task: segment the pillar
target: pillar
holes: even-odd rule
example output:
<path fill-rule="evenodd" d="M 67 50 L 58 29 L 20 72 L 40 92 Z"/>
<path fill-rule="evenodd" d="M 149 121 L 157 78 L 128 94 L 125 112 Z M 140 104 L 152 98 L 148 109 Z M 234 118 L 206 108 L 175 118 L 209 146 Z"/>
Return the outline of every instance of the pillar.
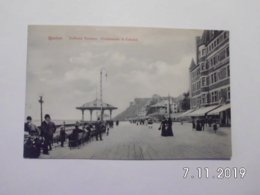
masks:
<path fill-rule="evenodd" d="M 82 110 L 82 121 L 84 121 L 84 110 L 82 108 L 81 112 Z"/>
<path fill-rule="evenodd" d="M 100 116 L 101 121 L 103 121 L 104 111 L 104 109 L 102 109 L 101 112 L 101 118 Z"/>
<path fill-rule="evenodd" d="M 108 110 L 110 111 L 110 121 L 112 118 L 112 110 Z"/>
<path fill-rule="evenodd" d="M 92 121 L 92 111 L 94 110 L 90 110 L 90 121 Z"/>

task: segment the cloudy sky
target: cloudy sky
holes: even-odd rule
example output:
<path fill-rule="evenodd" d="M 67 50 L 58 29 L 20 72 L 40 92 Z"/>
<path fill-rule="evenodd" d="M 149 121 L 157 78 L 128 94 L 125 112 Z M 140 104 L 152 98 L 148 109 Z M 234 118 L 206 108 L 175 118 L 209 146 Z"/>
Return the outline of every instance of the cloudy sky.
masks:
<path fill-rule="evenodd" d="M 81 119 L 81 112 L 74 108 L 95 99 L 97 94 L 99 97 L 99 73 L 102 68 L 105 76 L 107 73 L 107 78 L 104 77 L 103 89 L 104 101 L 120 108 L 113 113 L 114 116 L 124 110 L 135 97 L 151 97 L 153 94 L 177 96 L 188 90 L 189 86 L 189 74 L 188 69 L 191 59 L 195 57 L 195 37 L 201 35 L 203 31 L 197 30 L 186 30 L 143 28 L 96 27 L 56 26 L 30 26 L 28 30 L 28 43 L 26 105 L 26 115 L 30 115 L 35 119 L 40 119 L 40 107 L 38 101 L 39 96 L 43 94 L 44 100 L 44 113 L 49 113 L 55 119 Z M 87 112 L 85 117 L 88 118 Z"/>

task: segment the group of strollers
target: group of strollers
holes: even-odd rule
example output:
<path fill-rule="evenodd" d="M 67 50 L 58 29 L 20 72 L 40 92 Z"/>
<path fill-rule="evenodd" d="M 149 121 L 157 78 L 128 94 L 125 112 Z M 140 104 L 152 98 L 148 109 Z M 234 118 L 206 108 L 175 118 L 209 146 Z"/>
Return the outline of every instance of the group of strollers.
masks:
<path fill-rule="evenodd" d="M 80 146 L 93 140 L 94 139 L 98 140 L 102 140 L 102 134 L 106 133 L 106 135 L 109 135 L 109 129 L 113 128 L 114 122 L 112 121 L 102 121 L 98 121 L 89 123 L 82 123 L 76 122 L 75 126 L 69 126 L 64 124 L 60 126 L 60 131 L 54 134 L 51 140 L 51 146 L 55 143 L 61 145 L 59 146 L 64 147 L 64 143 L 68 143 L 68 146 L 70 149 L 75 148 L 80 148 Z M 25 132 L 24 143 L 24 158 L 38 158 L 43 150 L 43 154 L 44 152 L 45 138 L 41 134 L 41 128 L 35 127 L 36 131 Z"/>

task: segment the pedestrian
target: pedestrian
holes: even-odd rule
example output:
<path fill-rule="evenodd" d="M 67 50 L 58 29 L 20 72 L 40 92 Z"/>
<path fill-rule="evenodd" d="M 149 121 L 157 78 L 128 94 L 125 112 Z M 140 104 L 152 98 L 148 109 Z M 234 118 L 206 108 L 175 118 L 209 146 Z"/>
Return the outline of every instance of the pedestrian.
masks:
<path fill-rule="evenodd" d="M 158 130 L 161 130 L 161 136 L 167 136 L 166 128 L 166 124 L 167 122 L 165 117 L 164 116 L 161 122 L 160 126 Z"/>
<path fill-rule="evenodd" d="M 44 139 L 43 149 L 43 153 L 45 154 L 49 154 L 48 150 L 52 150 L 53 134 L 54 134 L 56 130 L 56 126 L 51 120 L 51 118 L 49 114 L 46 114 L 44 118 L 45 120 L 42 122 L 41 127 L 41 132 L 42 130 L 41 134 Z"/>
<path fill-rule="evenodd" d="M 210 128 L 212 124 L 212 119 L 210 118 L 208 118 L 208 124 Z"/>
<path fill-rule="evenodd" d="M 148 128 L 152 129 L 153 127 L 153 121 L 150 117 L 148 120 Z"/>
<path fill-rule="evenodd" d="M 102 140 L 102 123 L 99 117 L 97 121 L 95 124 L 95 129 L 96 133 L 95 131 L 96 137 L 96 141 L 100 140 L 101 142 Z"/>
<path fill-rule="evenodd" d="M 196 123 L 196 129 L 197 131 L 201 131 L 201 123 L 199 119 L 198 119 Z"/>
<path fill-rule="evenodd" d="M 192 120 L 192 129 L 193 131 L 196 127 L 194 117 Z"/>
<path fill-rule="evenodd" d="M 166 129 L 167 133 L 167 136 L 174 136 L 172 128 L 172 119 L 169 117 L 167 121 L 167 131 Z"/>
<path fill-rule="evenodd" d="M 216 135 L 217 129 L 218 131 L 218 126 L 216 120 L 213 125 L 213 129 Z"/>
<path fill-rule="evenodd" d="M 29 135 L 34 136 L 39 136 L 40 134 L 40 130 L 36 125 L 32 123 L 32 118 L 31 116 L 27 116 L 26 120 L 28 121 L 24 124 L 24 131 L 29 133 Z"/>
<path fill-rule="evenodd" d="M 109 121 L 108 120 L 105 124 L 106 132 L 107 137 L 109 135 L 109 131 L 111 126 L 111 122 Z"/>
<path fill-rule="evenodd" d="M 87 128 L 86 126 L 87 132 L 87 141 L 91 141 L 91 133 L 93 126 L 91 124 L 87 124 Z"/>
<path fill-rule="evenodd" d="M 201 120 L 201 128 L 203 132 L 205 128 L 205 119 L 203 117 Z"/>
<path fill-rule="evenodd" d="M 66 139 L 66 137 L 65 126 L 63 126 L 65 125 L 61 126 L 60 133 L 60 137 L 61 147 L 64 147 L 64 143 Z"/>

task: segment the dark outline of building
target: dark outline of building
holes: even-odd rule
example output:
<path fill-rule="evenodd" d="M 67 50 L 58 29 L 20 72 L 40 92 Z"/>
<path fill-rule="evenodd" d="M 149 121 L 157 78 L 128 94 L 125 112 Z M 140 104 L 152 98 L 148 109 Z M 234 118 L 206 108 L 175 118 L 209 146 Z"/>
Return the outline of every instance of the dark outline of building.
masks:
<path fill-rule="evenodd" d="M 229 49 L 229 32 L 227 31 L 205 30 L 201 37 L 196 37 L 196 64 L 193 58 L 189 69 L 190 73 L 190 85 L 191 109 L 197 109 L 205 107 L 213 107 L 230 104 L 230 62 L 229 58 L 230 54 Z M 231 121 L 230 107 L 226 106 L 227 110 L 221 110 L 220 117 L 220 123 L 226 125 L 230 125 Z"/>

